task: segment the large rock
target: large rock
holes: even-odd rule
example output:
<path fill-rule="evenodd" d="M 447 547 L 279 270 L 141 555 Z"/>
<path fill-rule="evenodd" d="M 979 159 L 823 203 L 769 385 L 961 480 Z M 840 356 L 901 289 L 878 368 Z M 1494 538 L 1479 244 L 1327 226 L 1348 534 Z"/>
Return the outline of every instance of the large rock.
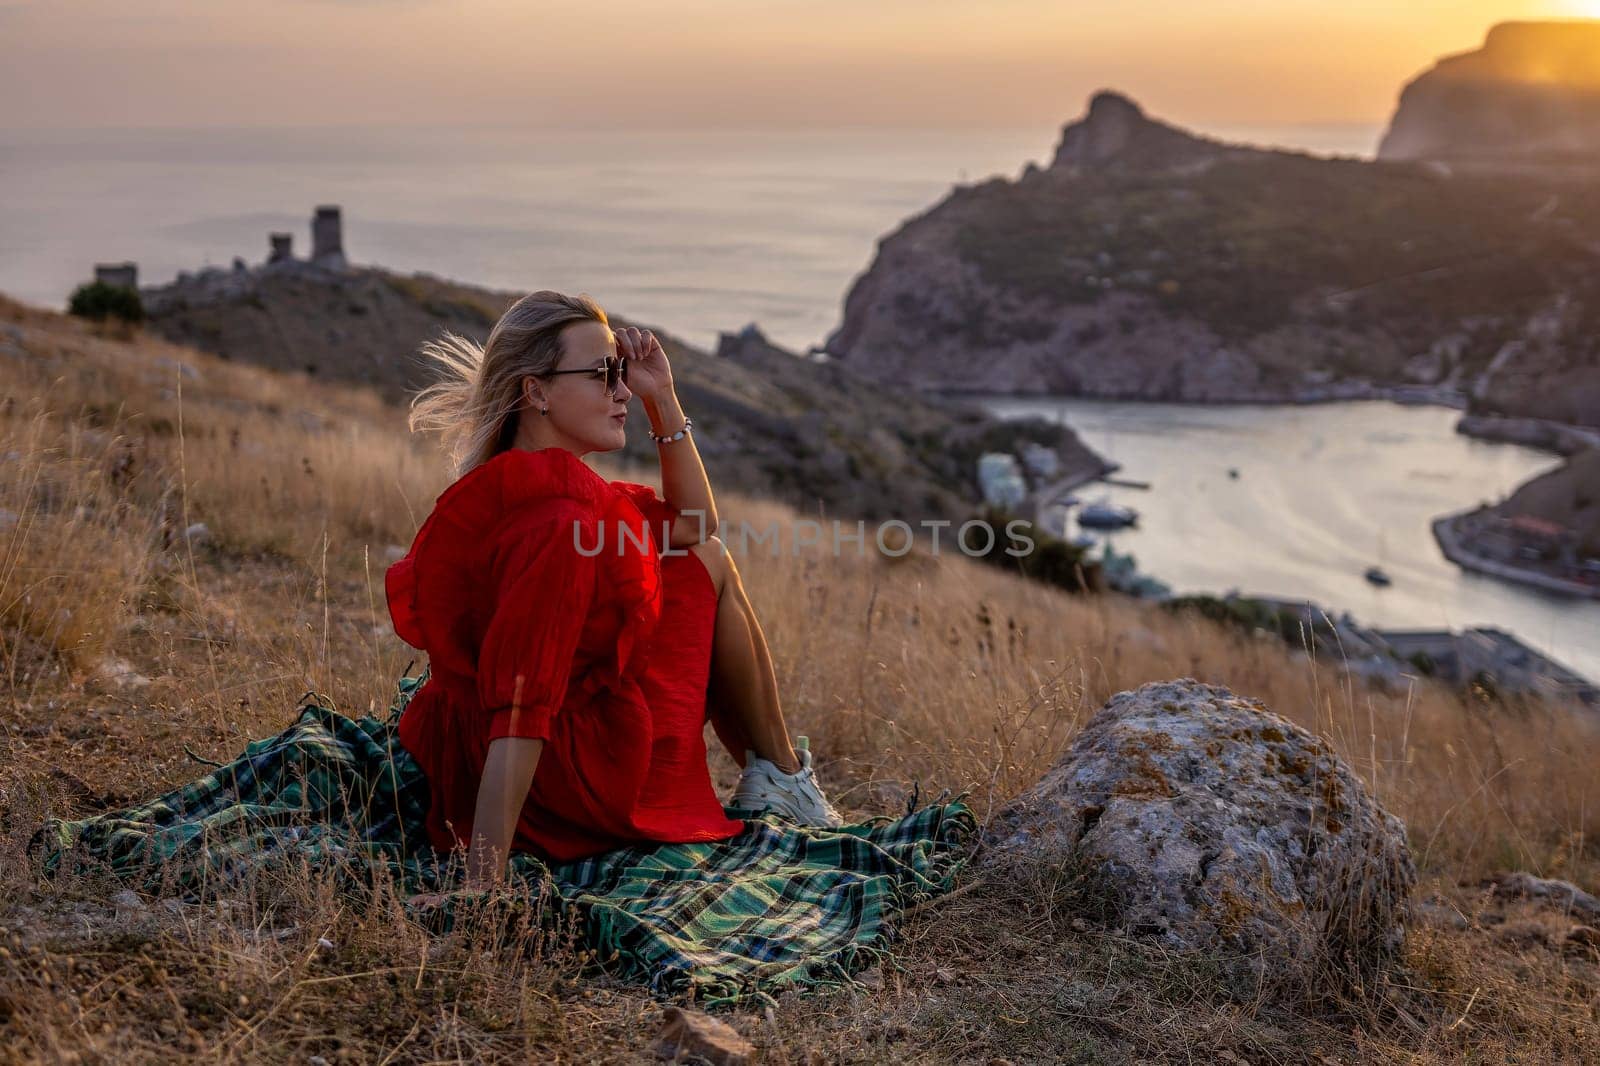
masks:
<path fill-rule="evenodd" d="M 1254 991 L 1267 979 L 1341 972 L 1354 977 L 1392 956 L 1403 939 L 1402 916 L 1415 878 L 1402 823 L 1375 802 L 1349 767 L 1319 738 L 1265 708 L 1259 701 L 1186 678 L 1119 693 L 1097 712 L 1041 781 L 1003 812 L 993 839 L 998 862 L 1062 862 L 1077 880 L 1069 899 L 1109 924 L 1173 949 L 1210 955 Z"/>

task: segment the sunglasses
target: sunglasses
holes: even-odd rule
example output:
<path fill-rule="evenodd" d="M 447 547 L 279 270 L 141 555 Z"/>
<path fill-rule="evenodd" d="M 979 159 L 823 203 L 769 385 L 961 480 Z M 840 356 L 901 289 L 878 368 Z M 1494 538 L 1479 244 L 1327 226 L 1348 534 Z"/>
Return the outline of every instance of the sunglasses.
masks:
<path fill-rule="evenodd" d="M 581 374 L 600 375 L 604 377 L 606 391 L 614 397 L 619 382 L 627 382 L 627 361 L 618 356 L 608 355 L 601 366 L 580 369 L 553 371 L 548 375 L 571 374 Z"/>

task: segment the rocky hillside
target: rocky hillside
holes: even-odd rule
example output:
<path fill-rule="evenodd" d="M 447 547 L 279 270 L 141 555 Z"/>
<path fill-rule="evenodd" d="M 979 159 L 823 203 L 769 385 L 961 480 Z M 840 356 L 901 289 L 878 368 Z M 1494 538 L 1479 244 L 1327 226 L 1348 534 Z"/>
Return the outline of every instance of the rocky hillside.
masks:
<path fill-rule="evenodd" d="M 830 516 L 871 519 L 965 518 L 980 494 L 975 478 L 978 454 L 1026 439 L 1055 446 L 1065 471 L 1101 471 L 1107 465 L 1079 442 L 1071 430 L 1048 422 L 1004 423 L 969 405 L 912 396 L 908 388 L 862 377 L 853 368 L 810 361 L 773 346 L 752 327 L 736 337 L 725 337 L 720 354 L 707 353 L 660 331 L 686 411 L 694 417 L 698 446 L 717 485 L 787 501 L 815 515 L 819 502 Z M 239 361 L 372 386 L 395 403 L 403 403 L 429 379 L 415 352 L 421 341 L 446 329 L 484 341 L 501 312 L 520 295 L 449 282 L 429 275 L 401 275 L 373 267 L 326 269 L 299 260 L 184 276 L 170 285 L 141 290 L 151 329 L 168 339 Z M 622 456 L 652 464 L 656 461 L 642 407 L 634 405 L 632 433 Z M 612 314 L 612 323 L 642 325 Z"/>
<path fill-rule="evenodd" d="M 424 274 L 404 275 L 366 268 L 329 268 L 298 259 L 284 262 L 180 274 L 177 282 L 140 289 L 151 330 L 171 341 L 255 365 L 369 385 L 394 402 L 403 402 L 428 380 L 412 354 L 419 340 L 443 329 L 480 337 L 516 295 L 465 286 Z"/>
<path fill-rule="evenodd" d="M 1397 111 L 1378 151 L 1380 160 L 1445 160 L 1453 164 L 1502 168 L 1573 167 L 1590 171 L 1600 163 L 1600 23 L 1593 20 L 1506 22 L 1491 28 L 1480 50 L 1445 57 L 1405 86 Z"/>
<path fill-rule="evenodd" d="M 947 197 L 880 240 L 876 257 L 848 292 L 842 322 L 824 347 L 868 377 L 932 388 L 1176 401 L 1296 401 L 1388 395 L 1411 388 L 1434 397 L 1467 397 L 1474 410 L 1595 424 L 1600 413 L 1600 187 L 1554 180 L 1449 172 L 1433 165 L 1330 158 L 1219 142 L 1149 118 L 1132 100 L 1106 91 L 1094 96 L 1085 115 L 1065 128 L 1051 165 L 952 189 Z"/>

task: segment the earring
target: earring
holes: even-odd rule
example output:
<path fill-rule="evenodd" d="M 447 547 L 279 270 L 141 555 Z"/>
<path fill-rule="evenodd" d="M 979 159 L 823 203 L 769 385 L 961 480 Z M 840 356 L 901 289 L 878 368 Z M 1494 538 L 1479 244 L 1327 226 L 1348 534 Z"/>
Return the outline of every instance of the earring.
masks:
<path fill-rule="evenodd" d="M 548 415 L 548 408 L 546 407 L 540 409 L 541 415 Z"/>

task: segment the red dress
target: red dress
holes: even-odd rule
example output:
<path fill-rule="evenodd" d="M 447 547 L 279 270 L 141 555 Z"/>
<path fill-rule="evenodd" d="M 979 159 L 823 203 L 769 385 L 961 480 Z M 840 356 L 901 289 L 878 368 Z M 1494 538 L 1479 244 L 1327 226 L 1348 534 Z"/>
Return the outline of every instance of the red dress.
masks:
<path fill-rule="evenodd" d="M 661 554 L 673 510 L 647 485 L 604 479 L 567 448 L 502 451 L 441 492 L 406 556 L 386 571 L 387 604 L 398 636 L 429 654 L 430 676 L 399 719 L 398 740 L 421 766 L 431 788 L 427 830 L 437 851 L 469 845 L 478 789 L 490 741 L 503 736 L 541 737 L 546 741 L 511 846 L 563 862 L 642 841 L 684 842 L 726 839 L 743 830 L 743 823 L 726 817 L 709 777 L 704 736 L 716 592 L 702 561 L 684 548 Z"/>

